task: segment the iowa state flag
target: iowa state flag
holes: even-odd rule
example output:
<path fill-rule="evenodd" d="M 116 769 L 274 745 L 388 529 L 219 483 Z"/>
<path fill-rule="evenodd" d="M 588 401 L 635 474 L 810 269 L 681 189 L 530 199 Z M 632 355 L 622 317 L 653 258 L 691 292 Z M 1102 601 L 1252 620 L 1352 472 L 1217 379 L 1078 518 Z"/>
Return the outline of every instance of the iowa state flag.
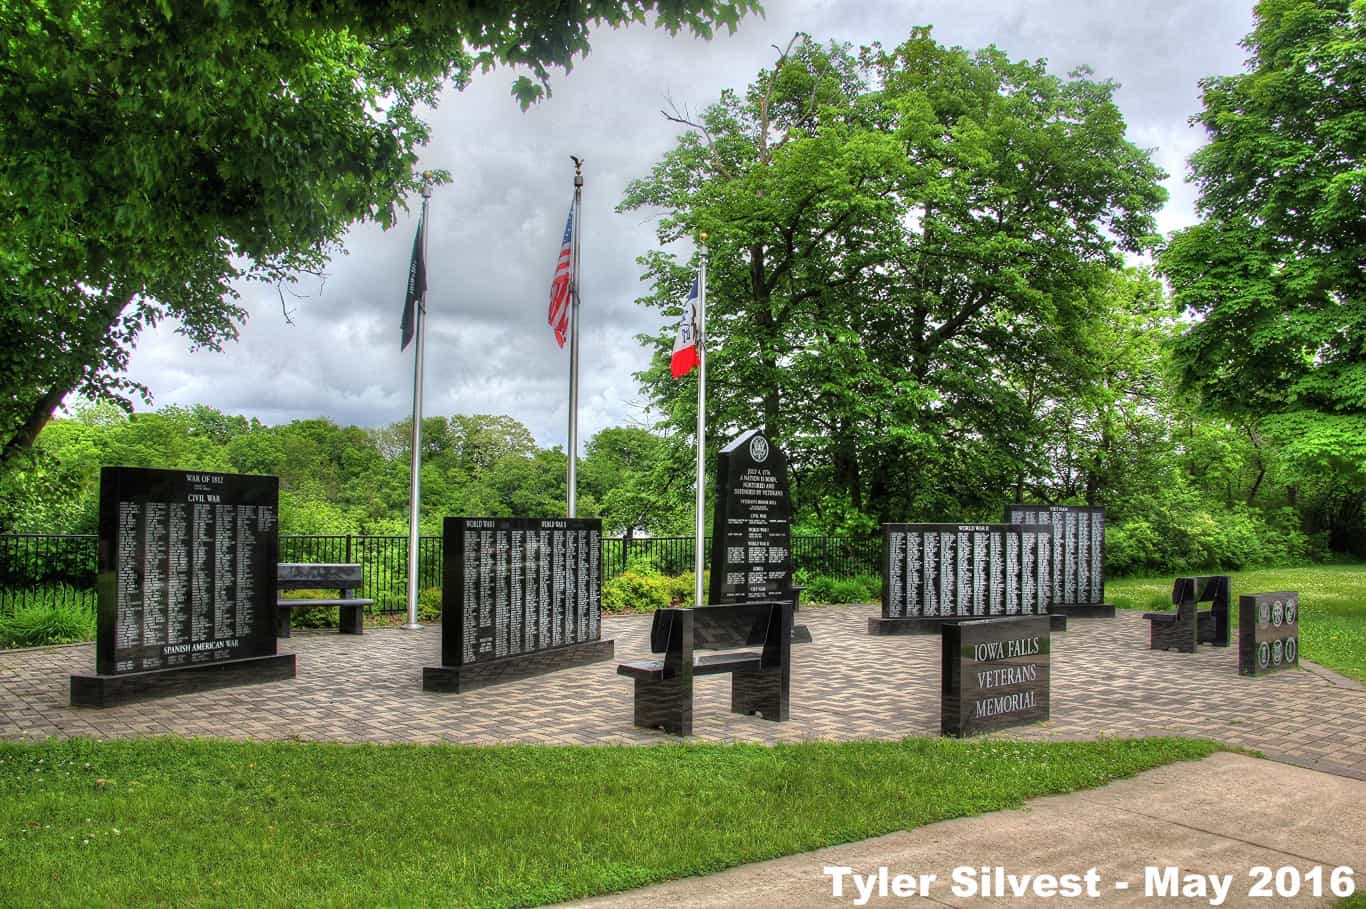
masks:
<path fill-rule="evenodd" d="M 695 277 L 681 315 L 671 358 L 671 374 L 675 379 L 684 376 L 699 364 L 698 343 L 698 325 L 697 314 L 699 290 L 698 278 Z"/>

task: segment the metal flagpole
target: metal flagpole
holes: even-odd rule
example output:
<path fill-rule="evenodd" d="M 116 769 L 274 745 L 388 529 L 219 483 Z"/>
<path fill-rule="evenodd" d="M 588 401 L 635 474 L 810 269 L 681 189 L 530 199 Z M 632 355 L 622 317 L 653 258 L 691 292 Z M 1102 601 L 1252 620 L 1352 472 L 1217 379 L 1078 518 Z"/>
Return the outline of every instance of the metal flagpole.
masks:
<path fill-rule="evenodd" d="M 425 286 L 416 313 L 413 409 L 411 438 L 409 546 L 408 559 L 407 622 L 402 628 L 416 631 L 422 627 L 418 622 L 420 482 L 422 393 L 426 312 L 426 291 Z M 428 236 L 428 206 L 432 191 L 432 180 L 429 172 L 423 172 L 423 201 L 420 219 L 422 235 L 422 258 L 424 269 L 427 260 Z"/>
<path fill-rule="evenodd" d="M 698 368 L 698 393 L 696 427 L 696 476 L 694 569 L 695 573 L 695 604 L 698 608 L 704 605 L 704 592 L 703 588 L 705 532 L 704 521 L 705 488 L 704 484 L 705 470 L 706 330 L 706 280 L 708 257 L 706 243 L 709 236 L 705 233 L 700 233 L 700 266 L 696 337 L 699 363 Z"/>
<path fill-rule="evenodd" d="M 568 440 L 567 501 L 567 517 L 575 519 L 577 504 L 576 485 L 577 469 L 579 329 L 580 279 L 580 254 L 581 200 L 583 181 L 581 170 L 583 160 L 571 155 L 575 165 L 574 188 L 573 247 L 571 269 L 570 301 L 571 311 L 570 340 L 570 374 Z"/>

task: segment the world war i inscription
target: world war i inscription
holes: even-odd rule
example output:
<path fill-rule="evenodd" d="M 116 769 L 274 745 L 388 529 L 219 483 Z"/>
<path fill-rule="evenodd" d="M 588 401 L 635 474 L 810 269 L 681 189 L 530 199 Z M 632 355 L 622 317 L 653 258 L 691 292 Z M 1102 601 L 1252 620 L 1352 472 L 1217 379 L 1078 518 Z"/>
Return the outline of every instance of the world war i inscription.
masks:
<path fill-rule="evenodd" d="M 275 632 L 276 568 L 278 557 L 278 477 L 107 466 L 101 470 L 98 560 L 98 620 L 95 674 L 71 676 L 71 703 L 101 707 L 127 700 L 294 676 L 294 655 L 277 653 Z"/>
<path fill-rule="evenodd" d="M 1046 615 L 969 621 L 942 626 L 941 735 L 961 737 L 1048 720 L 1050 713 L 1050 621 Z"/>
<path fill-rule="evenodd" d="M 1047 614 L 1050 570 L 1050 526 L 1005 524 L 883 524 L 882 616 L 869 619 L 869 634 L 935 633 L 942 624 L 976 618 Z"/>
<path fill-rule="evenodd" d="M 1299 613 L 1299 594 L 1293 591 L 1239 596 L 1239 673 L 1247 675 L 1261 675 L 1285 669 L 1298 667 L 1299 645 L 1298 617 Z"/>
<path fill-rule="evenodd" d="M 424 668 L 424 690 L 458 692 L 613 657 L 614 642 L 601 640 L 602 533 L 599 519 L 480 518 L 446 517 L 443 528 L 442 666 Z"/>
<path fill-rule="evenodd" d="M 1050 572 L 1051 581 L 1050 610 L 1056 613 L 1085 617 L 1115 617 L 1114 605 L 1104 603 L 1105 512 L 1103 508 L 1083 506 L 1043 506 L 1015 504 L 1007 506 L 1006 521 L 1014 523 L 1047 524 L 1052 528 L 1051 541 Z"/>

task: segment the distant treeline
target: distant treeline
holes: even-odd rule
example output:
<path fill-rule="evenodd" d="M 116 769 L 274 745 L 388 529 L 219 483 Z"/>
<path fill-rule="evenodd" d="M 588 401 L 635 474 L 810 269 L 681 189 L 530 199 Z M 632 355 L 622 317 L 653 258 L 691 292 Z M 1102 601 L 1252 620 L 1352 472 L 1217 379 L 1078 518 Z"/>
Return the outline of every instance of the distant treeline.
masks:
<path fill-rule="evenodd" d="M 284 532 L 400 534 L 406 531 L 410 430 L 407 421 L 376 429 L 345 427 L 321 418 L 273 426 L 199 405 L 129 415 L 110 405 L 78 405 L 71 417 L 52 421 L 40 436 L 30 467 L 9 474 L 0 497 L 0 531 L 86 534 L 95 531 L 99 467 L 114 464 L 270 474 L 281 477 L 281 525 Z M 1111 482 L 1097 489 L 1082 473 L 1062 472 L 1054 495 L 1025 494 L 1034 501 L 1085 502 L 1088 487 L 1109 510 L 1108 560 L 1111 574 L 1299 562 L 1331 556 L 1328 530 L 1312 524 L 1333 501 L 1331 483 L 1314 489 L 1286 484 L 1269 446 L 1252 434 L 1190 416 L 1166 439 L 1130 449 L 1126 471 L 1111 471 Z M 565 496 L 565 454 L 559 447 L 541 448 L 525 426 L 507 415 L 457 415 L 423 420 L 423 531 L 438 534 L 442 515 L 562 515 Z M 599 431 L 587 444 L 580 464 L 579 514 L 602 517 L 608 533 L 690 534 L 691 530 L 691 440 L 668 438 L 634 426 Z M 800 444 L 792 446 L 798 527 L 803 533 L 875 534 L 878 520 L 997 520 L 1016 490 L 973 490 L 971 507 L 893 516 L 860 512 L 853 521 L 849 504 L 833 502 L 817 477 Z M 922 490 L 945 490 L 971 477 L 960 467 L 945 467 L 941 475 L 922 474 Z M 827 494 L 820 502 L 809 501 L 811 488 Z M 1086 463 L 1074 452 L 1063 463 Z"/>

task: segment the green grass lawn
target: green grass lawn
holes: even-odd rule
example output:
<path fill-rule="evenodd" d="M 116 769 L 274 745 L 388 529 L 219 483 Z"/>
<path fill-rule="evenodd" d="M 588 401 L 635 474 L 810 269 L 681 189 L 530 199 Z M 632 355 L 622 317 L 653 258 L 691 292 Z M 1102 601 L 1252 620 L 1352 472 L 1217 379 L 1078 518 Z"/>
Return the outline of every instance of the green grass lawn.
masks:
<path fill-rule="evenodd" d="M 1366 565 L 1319 565 L 1296 568 L 1259 570 L 1230 573 L 1232 614 L 1235 628 L 1238 616 L 1237 597 L 1244 594 L 1292 590 L 1300 593 L 1301 656 L 1360 681 L 1366 682 Z M 1172 608 L 1170 598 L 1173 576 L 1149 578 L 1125 578 L 1106 581 L 1107 599 L 1118 607 L 1151 611 Z"/>
<path fill-rule="evenodd" d="M 122 741 L 54 740 L 41 744 L 0 744 L 0 862 L 5 906 L 528 906 L 637 886 L 1013 806 L 1031 797 L 1092 787 L 1171 761 L 1200 758 L 1218 749 L 1213 743 L 1170 739 L 1061 743 L 912 739 L 902 742 L 781 745 L 666 745 L 657 747 L 389 746 L 147 739 Z"/>

